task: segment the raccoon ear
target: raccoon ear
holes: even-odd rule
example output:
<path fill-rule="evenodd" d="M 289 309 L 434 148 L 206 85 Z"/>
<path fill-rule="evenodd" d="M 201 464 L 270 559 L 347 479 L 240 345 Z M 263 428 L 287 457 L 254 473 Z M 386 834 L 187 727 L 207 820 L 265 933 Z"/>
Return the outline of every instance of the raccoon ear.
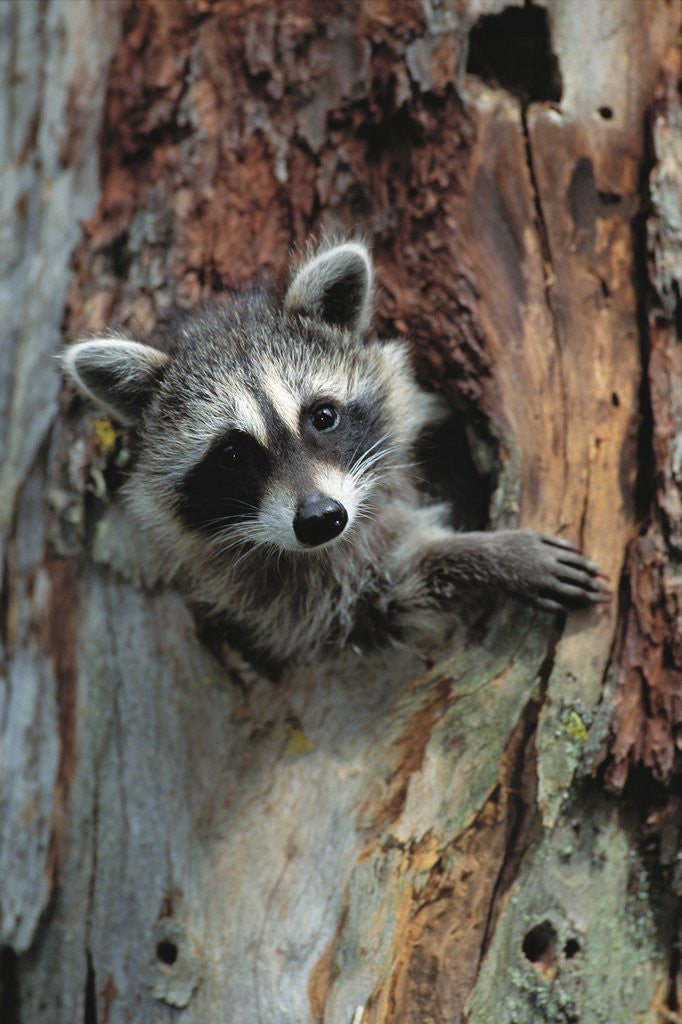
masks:
<path fill-rule="evenodd" d="M 65 372 L 82 392 L 123 424 L 130 425 L 137 419 L 144 406 L 150 398 L 161 370 L 168 360 L 168 356 L 152 347 L 129 340 L 117 338 L 96 338 L 71 345 L 61 356 L 62 366 Z"/>
<path fill-rule="evenodd" d="M 328 323 L 355 331 L 363 331 L 369 326 L 372 310 L 373 272 L 370 253 L 362 243 L 355 241 L 340 244 L 317 253 L 298 270 L 289 287 L 285 300 L 285 307 L 288 311 L 316 317 Z"/>

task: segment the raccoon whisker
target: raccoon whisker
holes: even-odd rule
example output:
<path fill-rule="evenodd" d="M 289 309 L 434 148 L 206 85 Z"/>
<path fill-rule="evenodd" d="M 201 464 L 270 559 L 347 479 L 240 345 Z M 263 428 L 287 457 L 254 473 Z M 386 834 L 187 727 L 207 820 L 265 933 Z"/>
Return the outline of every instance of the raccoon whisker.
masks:
<path fill-rule="evenodd" d="M 240 513 L 217 515 L 210 519 L 202 519 L 201 523 L 203 528 L 220 527 L 231 527 L 236 528 L 246 524 L 244 515 Z M 242 504 L 246 510 L 254 512 L 254 516 L 249 516 L 248 519 L 253 519 L 259 511 L 258 507 L 244 502 L 234 502 L 226 500 L 226 504 Z M 183 507 L 186 509 L 202 509 L 203 503 L 188 503 Z"/>
<path fill-rule="evenodd" d="M 386 450 L 375 454 L 361 467 L 361 471 L 359 475 L 362 476 L 370 470 L 375 471 L 375 467 L 379 466 L 379 471 L 384 470 L 388 471 L 393 468 L 394 464 L 390 462 L 389 457 L 393 452 Z"/>
<path fill-rule="evenodd" d="M 421 464 L 415 461 L 400 463 L 394 462 L 386 457 L 381 464 L 372 463 L 366 468 L 371 468 L 374 476 L 386 475 L 396 470 L 411 469 Z"/>
<path fill-rule="evenodd" d="M 367 502 L 362 503 L 362 499 L 356 510 L 355 518 L 371 517 L 375 517 L 377 510 Z"/>
<path fill-rule="evenodd" d="M 390 433 L 386 433 L 381 436 L 365 451 L 361 457 L 360 461 L 370 454 L 371 452 L 390 437 Z M 357 451 L 358 445 L 352 458 L 354 458 Z"/>
<path fill-rule="evenodd" d="M 356 464 L 348 470 L 353 477 L 357 478 L 369 470 L 374 465 L 378 462 L 384 459 L 395 451 L 399 450 L 397 445 L 375 451 L 369 450 L 363 454 Z"/>
<path fill-rule="evenodd" d="M 223 546 L 215 551 L 215 556 L 219 558 L 229 554 L 233 551 L 238 550 L 243 548 L 245 551 L 250 553 L 256 550 L 255 546 L 243 538 L 237 538 L 237 539 L 228 544 Z"/>
<path fill-rule="evenodd" d="M 386 467 L 386 471 L 412 469 L 417 467 L 422 464 L 419 462 L 408 462 L 406 463 L 391 463 Z"/>
<path fill-rule="evenodd" d="M 212 525 L 217 522 L 228 522 L 231 520 L 238 522 L 243 521 L 244 512 L 225 512 L 224 514 L 216 516 L 212 519 L 201 520 L 207 525 Z M 234 505 L 239 505 L 247 511 L 256 513 L 257 514 L 260 510 L 257 505 L 251 505 L 247 502 L 232 501 L 226 498 L 223 504 L 227 508 Z M 188 502 L 182 507 L 187 510 L 206 508 L 202 502 L 190 503 Z"/>
<path fill-rule="evenodd" d="M 227 496 L 215 499 L 216 503 L 230 505 L 237 505 L 251 509 L 257 510 L 258 506 L 242 500 Z M 203 507 L 203 502 L 187 502 L 185 507 L 192 508 L 198 508 Z"/>
<path fill-rule="evenodd" d="M 227 534 L 231 538 L 235 538 L 235 532 L 245 525 L 244 520 L 232 517 L 218 517 L 211 520 L 206 521 L 202 524 L 204 528 L 209 528 L 216 531 L 214 539 L 220 540 L 223 539 L 228 539 Z"/>
<path fill-rule="evenodd" d="M 355 447 L 345 467 L 345 471 L 349 471 L 352 467 L 355 461 L 358 452 L 360 448 L 361 441 L 359 441 Z"/>
<path fill-rule="evenodd" d="M 376 521 L 378 517 L 375 512 L 369 512 L 365 510 L 357 510 L 355 518 L 357 520 Z"/>
<path fill-rule="evenodd" d="M 380 437 L 367 449 L 366 449 L 353 466 L 359 445 L 356 448 L 349 462 L 347 469 L 351 472 L 361 466 L 371 453 L 380 445 L 388 439 L 390 435 L 387 433 Z"/>
<path fill-rule="evenodd" d="M 260 544 L 266 543 L 259 529 L 255 524 L 249 524 L 241 522 L 235 525 L 232 533 L 225 543 L 220 546 L 216 552 L 219 556 L 228 552 L 234 548 L 243 546 L 247 546 L 249 551 L 253 550 Z"/>
<path fill-rule="evenodd" d="M 369 453 L 379 445 L 389 438 L 390 434 L 387 432 L 379 437 L 363 454 L 363 457 Z M 355 450 L 357 453 L 358 444 Z"/>
<path fill-rule="evenodd" d="M 352 469 L 352 471 L 361 473 L 366 471 L 370 467 L 380 461 L 384 460 L 398 450 L 395 446 L 390 446 L 377 449 L 371 452 L 366 452 Z"/>
<path fill-rule="evenodd" d="M 235 569 L 247 558 L 252 555 L 258 550 L 257 546 L 252 546 L 254 547 L 248 548 L 238 557 L 234 563 L 233 568 Z"/>
<path fill-rule="evenodd" d="M 253 546 L 259 546 L 269 543 L 268 537 L 264 537 L 260 527 L 255 524 L 240 524 L 240 526 L 235 528 L 238 540 L 243 543 L 247 543 Z"/>
<path fill-rule="evenodd" d="M 254 535 L 248 538 L 241 538 L 240 543 L 245 547 L 239 556 L 233 563 L 232 568 L 235 569 L 247 558 L 257 552 L 268 559 L 281 552 L 273 542 L 264 538 L 258 533 L 254 533 Z M 229 546 L 226 550 L 230 550 Z"/>
<path fill-rule="evenodd" d="M 350 472 L 351 478 L 357 483 L 360 479 L 371 471 L 376 472 L 375 467 L 380 463 L 385 463 L 387 458 L 395 449 L 385 449 L 374 453 L 367 459 L 363 462 L 357 464 Z M 382 464 L 381 469 L 391 469 L 392 465 L 383 466 Z"/>
<path fill-rule="evenodd" d="M 209 520 L 202 520 L 202 526 L 206 527 L 223 526 L 236 528 L 242 525 L 245 525 L 244 519 L 236 515 L 234 516 L 219 516 Z"/>
<path fill-rule="evenodd" d="M 385 447 L 376 449 L 370 449 L 364 453 L 357 465 L 364 466 L 372 464 L 378 460 L 383 459 L 401 449 L 399 445 L 392 444 Z"/>

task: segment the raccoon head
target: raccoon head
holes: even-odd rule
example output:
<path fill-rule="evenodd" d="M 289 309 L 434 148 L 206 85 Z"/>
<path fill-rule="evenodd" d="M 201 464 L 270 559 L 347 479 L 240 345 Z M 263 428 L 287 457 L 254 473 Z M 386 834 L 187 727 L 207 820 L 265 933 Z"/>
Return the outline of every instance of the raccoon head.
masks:
<path fill-rule="evenodd" d="M 369 253 L 361 242 L 351 241 L 318 249 L 295 273 L 283 300 L 254 292 L 183 315 L 176 324 L 171 355 L 125 338 L 95 338 L 68 348 L 62 362 L 78 387 L 111 415 L 133 428 L 138 455 L 125 488 L 134 513 L 169 551 L 189 537 L 207 544 L 215 557 L 247 547 L 296 552 L 315 550 L 345 540 L 380 500 L 381 491 L 395 484 L 418 433 L 437 413 L 435 400 L 421 391 L 413 379 L 404 344 L 363 339 L 371 314 L 373 274 Z"/>

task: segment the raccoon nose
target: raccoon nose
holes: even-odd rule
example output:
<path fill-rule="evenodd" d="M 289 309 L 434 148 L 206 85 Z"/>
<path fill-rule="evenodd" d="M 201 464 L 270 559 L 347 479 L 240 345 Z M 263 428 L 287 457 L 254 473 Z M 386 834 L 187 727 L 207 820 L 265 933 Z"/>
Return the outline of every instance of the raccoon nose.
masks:
<path fill-rule="evenodd" d="M 294 532 L 299 542 L 312 546 L 319 545 L 334 538 L 340 534 L 346 526 L 348 519 L 347 511 L 340 503 L 318 492 L 312 492 L 302 499 L 298 507 L 293 526 Z"/>

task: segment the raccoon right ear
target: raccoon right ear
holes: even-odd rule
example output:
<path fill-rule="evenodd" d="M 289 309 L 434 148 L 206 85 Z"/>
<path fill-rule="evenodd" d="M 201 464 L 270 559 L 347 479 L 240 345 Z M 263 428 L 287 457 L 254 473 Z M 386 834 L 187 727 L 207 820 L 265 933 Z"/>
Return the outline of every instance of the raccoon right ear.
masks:
<path fill-rule="evenodd" d="M 126 425 L 133 424 L 151 396 L 161 371 L 168 360 L 168 356 L 154 348 L 127 339 L 115 338 L 95 338 L 72 345 L 65 350 L 61 357 L 62 367 L 81 392 L 90 398 L 114 418 Z"/>
<path fill-rule="evenodd" d="M 369 326 L 372 308 L 373 272 L 370 254 L 365 245 L 357 241 L 351 241 L 320 250 L 297 271 L 286 294 L 285 307 L 288 311 L 316 317 L 328 323 L 355 331 L 363 331 Z"/>

